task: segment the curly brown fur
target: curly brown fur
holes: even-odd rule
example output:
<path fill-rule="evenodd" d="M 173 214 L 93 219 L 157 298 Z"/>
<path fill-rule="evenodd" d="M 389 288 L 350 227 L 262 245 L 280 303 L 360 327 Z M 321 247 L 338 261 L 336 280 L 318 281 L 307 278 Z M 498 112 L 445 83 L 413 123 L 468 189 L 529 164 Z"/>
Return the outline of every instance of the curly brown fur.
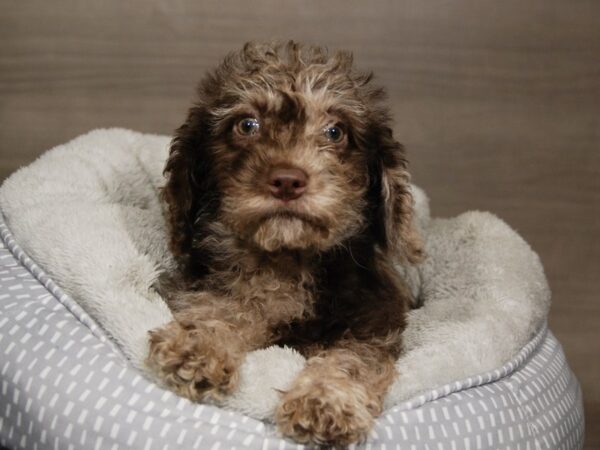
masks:
<path fill-rule="evenodd" d="M 286 45 L 248 43 L 241 51 L 231 54 L 199 84 L 199 100 L 175 135 L 165 170 L 168 180 L 163 194 L 169 209 L 171 248 L 182 269 L 163 286 L 168 301 L 175 314 L 175 322 L 151 333 L 148 365 L 175 391 L 194 400 L 218 399 L 236 388 L 237 370 L 246 352 L 274 344 L 294 346 L 309 358 L 307 366 L 285 394 L 275 417 L 281 432 L 301 442 L 344 445 L 364 438 L 381 409 L 384 395 L 395 374 L 393 363 L 401 351 L 401 335 L 410 294 L 392 266 L 399 261 L 417 263 L 422 257 L 421 243 L 412 225 L 412 206 L 406 160 L 402 146 L 394 139 L 387 110 L 382 104 L 383 90 L 371 86 L 371 75 L 355 72 L 349 52 L 328 53 L 324 49 L 290 42 Z"/>
<path fill-rule="evenodd" d="M 393 357 L 386 351 L 369 343 L 342 339 L 330 348 L 319 352 L 308 360 L 307 364 L 288 391 L 284 393 L 275 418 L 280 430 L 286 435 L 294 437 L 298 442 L 328 445 L 343 446 L 365 439 L 372 426 L 374 418 L 381 414 L 384 395 L 396 374 Z"/>

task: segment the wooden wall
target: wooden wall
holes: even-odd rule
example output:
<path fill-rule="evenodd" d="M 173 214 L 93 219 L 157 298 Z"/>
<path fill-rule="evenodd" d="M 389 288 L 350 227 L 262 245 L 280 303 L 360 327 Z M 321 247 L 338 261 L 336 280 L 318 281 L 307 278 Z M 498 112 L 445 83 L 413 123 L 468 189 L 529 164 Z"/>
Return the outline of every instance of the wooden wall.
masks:
<path fill-rule="evenodd" d="M 278 1 L 108 0 L 100 2 L 63 0 L 3 1 L 0 19 L 0 179 L 49 148 L 93 128 L 115 126 L 168 134 L 181 123 L 199 77 L 228 51 L 251 39 L 290 38 L 353 50 L 359 67 L 374 69 L 379 82 L 387 87 L 395 116 L 397 137 L 408 147 L 415 182 L 428 190 L 435 216 L 451 216 L 470 209 L 491 210 L 517 229 L 541 256 L 555 297 L 549 323 L 565 348 L 572 367 L 582 383 L 586 405 L 589 448 L 600 448 L 600 161 L 600 1 L 518 0 L 390 1 Z"/>

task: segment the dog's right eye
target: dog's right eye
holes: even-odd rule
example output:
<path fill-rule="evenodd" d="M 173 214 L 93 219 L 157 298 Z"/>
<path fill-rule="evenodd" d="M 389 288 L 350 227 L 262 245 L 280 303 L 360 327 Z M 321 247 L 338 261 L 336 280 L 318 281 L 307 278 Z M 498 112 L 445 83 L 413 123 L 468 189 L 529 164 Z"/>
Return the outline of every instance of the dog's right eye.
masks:
<path fill-rule="evenodd" d="M 324 129 L 324 133 L 328 140 L 334 143 L 339 143 L 343 140 L 344 136 L 344 132 L 340 126 L 332 126 Z"/>
<path fill-rule="evenodd" d="M 258 132 L 260 128 L 260 124 L 258 120 L 254 118 L 243 118 L 237 125 L 237 129 L 241 135 L 252 135 Z"/>

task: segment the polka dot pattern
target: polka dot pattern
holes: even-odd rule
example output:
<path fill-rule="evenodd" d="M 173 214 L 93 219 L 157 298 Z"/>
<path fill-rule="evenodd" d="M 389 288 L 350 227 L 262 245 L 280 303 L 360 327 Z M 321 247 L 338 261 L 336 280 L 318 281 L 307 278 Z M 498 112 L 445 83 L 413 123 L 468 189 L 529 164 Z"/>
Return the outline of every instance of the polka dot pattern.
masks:
<path fill-rule="evenodd" d="M 0 222 L 0 405 L 0 447 L 12 449 L 213 449 L 301 449 L 305 447 L 280 438 L 272 425 L 212 406 L 195 404 L 162 389 L 147 380 L 129 365 L 119 350 L 93 320 L 28 258 L 14 241 L 4 223 Z M 549 331 L 544 329 L 517 355 L 502 368 L 432 390 L 388 410 L 378 420 L 367 442 L 350 447 L 365 449 L 574 449 L 583 447 L 582 397 L 578 383 L 568 366 L 560 345 Z"/>

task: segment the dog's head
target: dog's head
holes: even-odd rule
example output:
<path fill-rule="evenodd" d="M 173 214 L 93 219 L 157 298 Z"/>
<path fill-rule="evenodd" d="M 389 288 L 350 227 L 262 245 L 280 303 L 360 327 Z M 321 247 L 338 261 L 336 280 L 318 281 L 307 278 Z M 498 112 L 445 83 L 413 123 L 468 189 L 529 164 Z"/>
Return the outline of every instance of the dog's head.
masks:
<path fill-rule="evenodd" d="M 202 81 L 199 88 L 199 101 L 190 111 L 186 122 L 177 130 L 165 171 L 168 181 L 164 191 L 171 215 L 171 246 L 176 255 L 191 255 L 211 234 L 211 229 L 225 230 L 234 238 L 268 252 L 296 249 L 319 252 L 329 249 L 360 233 L 366 233 L 385 251 L 390 251 L 411 261 L 418 259 L 420 248 L 411 226 L 412 202 L 403 148 L 393 137 L 387 110 L 380 105 L 383 91 L 370 85 L 371 75 L 358 73 L 352 69 L 352 56 L 342 51 L 330 56 L 322 48 L 302 46 L 290 41 L 286 46 L 248 44 L 240 51 L 229 55 L 219 67 Z"/>

